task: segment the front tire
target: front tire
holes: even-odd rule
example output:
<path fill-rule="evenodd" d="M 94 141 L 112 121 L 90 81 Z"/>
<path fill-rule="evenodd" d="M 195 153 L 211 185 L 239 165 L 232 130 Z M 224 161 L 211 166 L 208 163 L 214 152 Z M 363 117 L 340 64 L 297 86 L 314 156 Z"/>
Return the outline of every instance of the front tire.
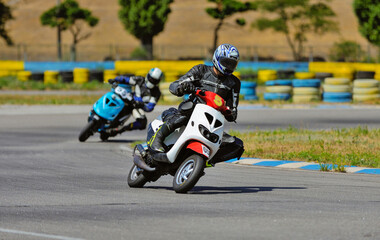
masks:
<path fill-rule="evenodd" d="M 82 142 L 86 141 L 92 134 L 93 136 L 93 132 L 97 123 L 97 121 L 95 120 L 91 120 L 91 121 L 86 124 L 86 125 L 81 131 L 79 135 L 79 141 Z"/>
<path fill-rule="evenodd" d="M 185 159 L 178 169 L 174 177 L 173 182 L 173 189 L 174 189 L 176 193 L 186 193 L 193 188 L 203 174 L 205 165 L 205 161 L 201 156 L 194 154 Z"/>
<path fill-rule="evenodd" d="M 139 172 L 139 168 L 135 165 L 133 165 L 128 175 L 128 179 L 127 180 L 129 187 L 134 188 L 141 188 L 150 180 L 145 176 L 144 176 L 143 172 Z"/>

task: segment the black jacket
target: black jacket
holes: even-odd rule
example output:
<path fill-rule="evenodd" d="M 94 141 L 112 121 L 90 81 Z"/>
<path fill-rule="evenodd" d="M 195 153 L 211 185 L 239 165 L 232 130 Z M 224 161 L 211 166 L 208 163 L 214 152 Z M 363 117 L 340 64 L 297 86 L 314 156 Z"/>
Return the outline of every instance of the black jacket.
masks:
<path fill-rule="evenodd" d="M 241 86 L 240 80 L 234 75 L 229 75 L 217 76 L 213 69 L 213 66 L 207 66 L 203 64 L 195 66 L 179 79 L 171 84 L 169 88 L 171 93 L 177 96 L 182 96 L 178 89 L 181 83 L 185 81 L 189 81 L 193 83 L 195 87 L 205 90 L 211 91 L 219 95 L 226 101 L 226 105 L 232 110 L 232 115 L 225 118 L 229 121 L 235 121 L 237 117 L 237 108 L 239 101 L 240 86 Z"/>

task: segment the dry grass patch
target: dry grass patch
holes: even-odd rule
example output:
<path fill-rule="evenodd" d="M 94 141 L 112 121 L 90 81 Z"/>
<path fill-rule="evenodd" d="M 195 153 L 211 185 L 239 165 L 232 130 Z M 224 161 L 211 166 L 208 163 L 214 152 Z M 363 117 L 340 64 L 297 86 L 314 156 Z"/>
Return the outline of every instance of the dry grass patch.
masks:
<path fill-rule="evenodd" d="M 279 129 L 272 131 L 257 130 L 249 133 L 231 132 L 232 135 L 236 135 L 244 141 L 246 150 L 243 156 L 246 157 L 302 161 L 310 161 L 317 162 L 321 164 L 333 164 L 338 169 L 344 166 L 380 167 L 380 129 L 369 130 L 367 127 L 363 127 L 327 130 L 321 130 L 315 131 L 290 127 L 287 129 Z"/>

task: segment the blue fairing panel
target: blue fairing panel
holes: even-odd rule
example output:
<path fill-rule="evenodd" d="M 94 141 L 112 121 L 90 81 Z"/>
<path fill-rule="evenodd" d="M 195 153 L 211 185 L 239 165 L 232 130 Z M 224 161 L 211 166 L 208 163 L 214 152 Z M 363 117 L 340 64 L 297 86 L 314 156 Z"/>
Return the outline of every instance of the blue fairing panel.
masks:
<path fill-rule="evenodd" d="M 104 95 L 94 104 L 93 108 L 96 113 L 97 114 L 103 118 L 106 119 L 110 121 L 114 120 L 119 113 L 120 113 L 124 106 L 125 105 L 123 101 L 120 97 L 113 93 L 109 92 Z"/>

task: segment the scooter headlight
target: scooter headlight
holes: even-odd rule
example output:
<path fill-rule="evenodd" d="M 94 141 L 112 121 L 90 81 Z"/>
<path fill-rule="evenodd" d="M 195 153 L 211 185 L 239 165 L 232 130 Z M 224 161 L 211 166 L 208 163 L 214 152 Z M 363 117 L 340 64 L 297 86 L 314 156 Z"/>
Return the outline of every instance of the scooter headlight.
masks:
<path fill-rule="evenodd" d="M 214 143 L 218 142 L 219 138 L 218 134 L 212 133 L 204 126 L 200 124 L 199 126 L 199 130 L 200 132 L 205 138 Z"/>

